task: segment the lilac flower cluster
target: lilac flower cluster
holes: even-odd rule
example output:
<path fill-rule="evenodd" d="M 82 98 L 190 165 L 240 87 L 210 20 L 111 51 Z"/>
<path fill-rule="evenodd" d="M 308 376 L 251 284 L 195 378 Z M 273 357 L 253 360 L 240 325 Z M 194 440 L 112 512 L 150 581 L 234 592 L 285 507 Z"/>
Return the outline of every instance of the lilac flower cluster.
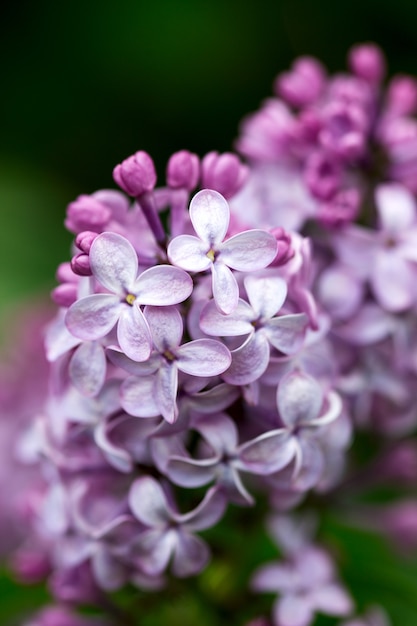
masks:
<path fill-rule="evenodd" d="M 68 208 L 65 225 L 75 235 L 71 261 L 59 266 L 53 298 L 59 309 L 46 334 L 46 355 L 50 365 L 49 390 L 43 406 L 20 445 L 21 457 L 37 466 L 45 480 L 27 495 L 31 530 L 15 558 L 15 567 L 28 581 L 49 573 L 50 590 L 58 603 L 102 605 L 104 596 L 129 584 L 145 590 L 163 589 L 170 574 L 180 579 L 200 573 L 210 561 L 210 544 L 198 534 L 222 522 L 228 507 L 249 507 L 265 501 L 272 515 L 270 525 L 285 560 L 260 566 L 250 584 L 254 592 L 277 592 L 271 620 L 275 626 L 310 626 L 317 611 L 345 619 L 344 624 L 388 624 L 379 608 L 355 619 L 353 600 L 338 578 L 331 553 L 315 543 L 314 534 L 290 522 L 288 511 L 305 501 L 312 491 L 320 497 L 359 488 L 346 475 L 353 433 L 366 430 L 383 442 L 380 455 L 370 466 L 363 485 L 392 480 L 407 485 L 417 477 L 417 454 L 411 437 L 416 428 L 417 344 L 417 120 L 417 83 L 407 76 L 394 77 L 384 88 L 385 60 L 376 45 L 355 46 L 349 54 L 350 73 L 328 77 L 318 60 L 303 57 L 275 81 L 275 95 L 245 121 L 236 147 L 248 163 L 233 154 L 208 153 L 202 160 L 183 149 L 168 161 L 165 186 L 158 187 L 153 159 L 141 150 L 115 167 L 113 178 L 122 191 L 104 190 L 78 197 Z M 392 504 L 385 518 L 400 528 L 404 510 Z M 35 620 L 33 624 L 49 624 L 48 611 Z M 405 515 L 416 515 L 411 501 Z"/>

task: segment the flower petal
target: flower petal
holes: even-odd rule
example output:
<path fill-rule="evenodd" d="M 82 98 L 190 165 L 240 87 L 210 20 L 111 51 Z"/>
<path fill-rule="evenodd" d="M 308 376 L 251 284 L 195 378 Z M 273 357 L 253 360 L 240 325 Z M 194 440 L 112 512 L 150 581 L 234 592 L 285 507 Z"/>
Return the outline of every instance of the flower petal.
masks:
<path fill-rule="evenodd" d="M 75 337 L 86 340 L 94 340 L 104 337 L 114 327 L 118 320 L 124 305 L 120 301 L 118 297 L 110 294 L 94 294 L 85 297 L 75 302 L 68 310 L 65 319 L 66 326 Z"/>
<path fill-rule="evenodd" d="M 244 284 L 248 297 L 250 303 L 253 309 L 256 313 L 256 317 L 261 317 L 268 319 L 272 317 L 280 310 L 284 303 L 286 298 L 288 289 L 285 280 L 278 276 L 255 276 L 251 275 L 245 277 Z"/>
<path fill-rule="evenodd" d="M 313 619 L 313 610 L 307 596 L 306 595 L 286 595 L 276 601 L 273 612 L 275 620 L 275 623 L 281 626 L 310 626 Z"/>
<path fill-rule="evenodd" d="M 219 261 L 215 261 L 212 265 L 212 287 L 214 299 L 219 310 L 226 315 L 232 313 L 235 308 L 237 307 L 239 298 L 239 291 L 237 282 L 231 270 L 226 265 Z"/>
<path fill-rule="evenodd" d="M 130 508 L 135 517 L 141 522 L 147 526 L 152 527 L 164 527 L 170 521 L 170 515 L 165 494 L 160 485 L 155 479 L 149 476 L 144 476 L 135 480 L 130 489 L 128 499 Z"/>
<path fill-rule="evenodd" d="M 168 265 L 160 265 L 149 268 L 140 275 L 135 284 L 135 288 L 138 302 L 145 305 L 164 306 L 177 304 L 189 297 L 193 289 L 193 282 L 190 276 L 182 269 Z"/>
<path fill-rule="evenodd" d="M 271 474 L 277 472 L 289 464 L 294 457 L 296 448 L 294 437 L 285 429 L 277 429 L 265 433 L 246 443 L 240 446 L 238 456 L 237 467 L 244 471 L 256 474 L 265 475 Z"/>
<path fill-rule="evenodd" d="M 301 371 L 297 370 L 286 375 L 279 384 L 277 391 L 277 402 L 278 408 L 281 418 L 286 425 L 290 427 L 302 424 L 307 426 L 310 422 L 318 417 L 323 403 L 323 392 L 320 386 L 315 379 Z"/>
<path fill-rule="evenodd" d="M 176 421 L 178 414 L 178 408 L 176 402 L 178 383 L 178 369 L 174 363 L 165 363 L 167 364 L 162 364 L 156 376 L 157 376 L 154 389 L 155 399 L 161 413 L 165 420 L 171 424 Z"/>
<path fill-rule="evenodd" d="M 190 204 L 189 212 L 191 221 L 198 236 L 207 244 L 221 243 L 226 235 L 229 224 L 230 214 L 229 206 L 225 198 L 219 193 L 213 190 L 205 189 L 197 193 L 193 198 Z"/>
<path fill-rule="evenodd" d="M 309 322 L 307 315 L 303 313 L 298 314 L 285 315 L 268 320 L 263 329 L 270 343 L 278 350 L 286 354 L 294 354 L 299 350 L 303 342 L 304 338 Z"/>
<path fill-rule="evenodd" d="M 185 270 L 192 272 L 201 272 L 207 270 L 210 266 L 212 262 L 207 255 L 210 249 L 209 244 L 191 235 L 179 235 L 170 242 L 167 249 L 168 258 L 171 263 Z"/>
<path fill-rule="evenodd" d="M 104 383 L 106 375 L 106 358 L 104 348 L 98 343 L 96 341 L 83 343 L 77 348 L 72 357 L 69 366 L 69 375 L 74 385 L 83 395 L 92 397 L 98 394 Z"/>
<path fill-rule="evenodd" d="M 206 493 L 204 498 L 196 508 L 185 514 L 176 514 L 175 518 L 178 523 L 182 524 L 183 528 L 192 531 L 202 531 L 215 525 L 223 515 L 227 504 L 224 494 L 216 487 L 211 487 Z"/>
<path fill-rule="evenodd" d="M 152 339 L 147 321 L 146 321 L 142 312 L 138 306 L 135 304 L 132 306 L 123 307 L 117 329 L 117 335 L 120 346 L 124 352 L 130 359 L 140 362 L 145 361 L 149 358 L 152 348 Z"/>
<path fill-rule="evenodd" d="M 200 538 L 184 532 L 179 532 L 175 549 L 172 567 L 172 571 L 174 575 L 180 578 L 194 575 L 200 572 L 207 564 L 210 558 L 210 552 L 206 543 Z"/>
<path fill-rule="evenodd" d="M 176 354 L 177 358 L 176 363 L 179 370 L 190 375 L 206 377 L 207 376 L 215 376 L 220 374 L 228 368 L 232 359 L 230 352 L 226 346 L 219 341 L 212 339 L 198 339 L 182 345 L 177 350 Z"/>
<path fill-rule="evenodd" d="M 392 183 L 377 186 L 375 194 L 375 198 L 378 214 L 382 229 L 392 234 L 398 233 L 407 229 L 414 224 L 417 216 L 415 199 L 410 191 L 405 187 L 399 184 Z"/>
<path fill-rule="evenodd" d="M 136 417 L 147 418 L 155 417 L 160 415 L 160 410 L 155 397 L 155 375 L 151 375 L 140 377 L 132 376 L 123 381 L 120 388 L 121 407 L 129 414 Z"/>
<path fill-rule="evenodd" d="M 102 285 L 110 291 L 116 294 L 123 295 L 129 292 L 136 278 L 138 271 L 138 260 L 137 255 L 132 245 L 125 237 L 113 232 L 105 232 L 96 237 L 91 247 L 89 255 L 90 264 L 93 274 Z"/>
<path fill-rule="evenodd" d="M 215 468 L 219 461 L 218 457 L 197 460 L 185 457 L 172 457 L 167 464 L 166 473 L 169 478 L 174 484 L 189 488 L 199 487 L 205 485 L 214 480 L 215 474 Z"/>
<path fill-rule="evenodd" d="M 180 313 L 175 306 L 158 307 L 152 306 L 147 306 L 144 310 L 144 314 L 149 326 L 154 345 L 158 351 L 162 353 L 169 348 L 175 349 L 181 343 L 183 332 L 183 321 Z"/>
<path fill-rule="evenodd" d="M 231 352 L 232 358 L 232 362 L 229 368 L 222 376 L 226 382 L 235 385 L 246 385 L 258 379 L 265 371 L 268 365 L 270 352 L 269 344 L 265 334 L 261 332 L 255 332 L 247 339 L 243 345 Z"/>
<path fill-rule="evenodd" d="M 275 259 L 277 248 L 277 240 L 269 233 L 262 230 L 256 229 L 242 232 L 227 240 L 222 244 L 218 248 L 222 262 L 234 269 L 240 271 L 254 271 L 262 269 L 268 266 Z"/>
<path fill-rule="evenodd" d="M 214 300 L 209 301 L 204 307 L 200 316 L 200 328 L 204 333 L 218 337 L 224 336 L 235 336 L 246 335 L 253 332 L 254 328 L 252 322 L 256 317 L 252 308 L 243 300 L 239 298 L 237 306 L 230 314 L 226 315 L 222 314 L 218 309 Z"/>

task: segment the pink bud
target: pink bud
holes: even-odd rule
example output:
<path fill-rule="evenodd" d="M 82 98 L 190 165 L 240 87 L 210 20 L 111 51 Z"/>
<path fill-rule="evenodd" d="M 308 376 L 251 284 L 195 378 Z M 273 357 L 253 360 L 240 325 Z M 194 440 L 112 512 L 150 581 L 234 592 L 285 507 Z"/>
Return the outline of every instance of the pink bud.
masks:
<path fill-rule="evenodd" d="M 317 216 L 320 222 L 330 227 L 335 227 L 350 223 L 355 220 L 359 212 L 361 199 L 360 192 L 355 188 L 340 190 L 332 199 L 321 205 Z"/>
<path fill-rule="evenodd" d="M 294 256 L 295 252 L 292 246 L 291 237 L 282 227 L 275 227 L 270 232 L 275 238 L 277 242 L 277 253 L 274 259 L 270 265 L 275 267 L 283 265 L 288 261 Z"/>
<path fill-rule="evenodd" d="M 323 90 L 325 82 L 325 74 L 323 66 L 315 59 L 310 57 L 301 57 L 295 61 L 290 71 L 279 75 L 276 80 L 274 87 L 275 93 L 282 98 L 292 106 L 301 107 L 311 104 L 317 100 Z"/>
<path fill-rule="evenodd" d="M 417 81 L 413 78 L 409 76 L 396 76 L 389 83 L 387 95 L 387 104 L 390 112 L 394 112 L 399 115 L 409 115 L 415 113 L 417 106 Z"/>
<path fill-rule="evenodd" d="M 341 174 L 340 165 L 336 159 L 328 154 L 320 152 L 313 152 L 307 159 L 304 175 L 305 180 L 308 187 L 312 194 L 317 198 L 323 200 L 329 199 L 337 190 L 340 186 L 341 182 Z"/>
<path fill-rule="evenodd" d="M 45 555 L 40 552 L 32 551 L 25 549 L 21 549 L 13 555 L 11 563 L 12 570 L 18 579 L 25 584 L 33 584 L 38 583 L 45 579 L 50 572 L 50 565 Z"/>
<path fill-rule="evenodd" d="M 59 265 L 56 272 L 56 279 L 61 283 L 73 283 L 78 281 L 77 277 L 75 276 L 73 271 L 69 262 L 64 262 Z"/>
<path fill-rule="evenodd" d="M 71 266 L 72 270 L 76 275 L 81 276 L 91 276 L 92 274 L 89 258 L 88 254 L 81 253 L 71 258 Z"/>
<path fill-rule="evenodd" d="M 236 154 L 228 153 L 219 154 L 214 151 L 207 154 L 202 161 L 202 187 L 212 189 L 220 193 L 227 198 L 229 198 L 236 194 L 241 188 L 246 180 L 249 173 L 248 167 L 242 163 Z"/>
<path fill-rule="evenodd" d="M 75 244 L 83 253 L 89 254 L 90 249 L 92 244 L 94 240 L 97 236 L 97 232 L 87 231 L 83 231 L 77 235 L 75 240 Z"/>
<path fill-rule="evenodd" d="M 386 66 L 383 54 L 379 47 L 374 44 L 370 43 L 355 46 L 349 51 L 348 61 L 351 71 L 357 76 L 371 83 L 376 84 L 382 80 L 385 74 Z"/>
<path fill-rule="evenodd" d="M 72 305 L 77 299 L 77 284 L 73 283 L 63 283 L 52 290 L 51 295 L 52 300 L 60 307 L 68 307 Z"/>
<path fill-rule="evenodd" d="M 91 196 L 87 195 L 80 195 L 76 200 L 68 205 L 65 223 L 66 228 L 72 232 L 77 233 L 88 230 L 98 233 L 102 232 L 111 218 L 111 209 L 100 202 Z"/>
<path fill-rule="evenodd" d="M 200 166 L 198 156 L 186 150 L 182 150 L 173 154 L 168 161 L 167 170 L 167 185 L 173 188 L 184 188 L 190 191 L 194 189 L 197 185 L 200 173 Z"/>
<path fill-rule="evenodd" d="M 155 186 L 157 177 L 154 164 L 152 159 L 145 151 L 139 151 L 125 160 L 113 169 L 113 177 L 115 181 L 120 187 L 124 191 L 129 195 L 135 197 L 142 195 L 143 193 L 151 191 Z"/>

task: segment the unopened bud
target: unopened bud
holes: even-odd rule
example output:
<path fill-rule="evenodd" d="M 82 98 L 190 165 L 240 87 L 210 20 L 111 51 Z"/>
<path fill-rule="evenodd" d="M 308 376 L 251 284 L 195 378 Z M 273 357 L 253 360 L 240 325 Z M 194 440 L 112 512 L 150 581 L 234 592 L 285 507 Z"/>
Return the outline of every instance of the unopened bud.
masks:
<path fill-rule="evenodd" d="M 157 177 L 154 164 L 152 159 L 145 151 L 139 151 L 129 157 L 115 167 L 113 171 L 113 177 L 115 181 L 121 189 L 131 196 L 136 197 L 152 190 L 155 186 Z"/>
<path fill-rule="evenodd" d="M 51 295 L 52 300 L 60 307 L 68 307 L 72 305 L 77 299 L 77 283 L 63 283 L 52 290 Z"/>
<path fill-rule="evenodd" d="M 102 232 L 111 218 L 111 209 L 100 202 L 91 196 L 87 195 L 80 195 L 76 200 L 68 205 L 65 223 L 66 228 L 72 232 L 77 233 L 84 231 L 93 231 L 97 233 Z"/>
<path fill-rule="evenodd" d="M 246 180 L 249 173 L 248 167 L 241 162 L 237 155 L 230 153 L 219 154 L 214 151 L 207 154 L 202 161 L 202 187 L 215 190 L 222 194 L 224 197 L 229 198 L 236 194 L 241 188 Z"/>
<path fill-rule="evenodd" d="M 89 257 L 88 254 L 80 253 L 72 258 L 71 262 L 71 266 L 72 270 L 76 275 L 81 276 L 91 276 L 92 274 Z"/>
<path fill-rule="evenodd" d="M 371 83 L 378 83 L 384 78 L 386 67 L 384 56 L 379 47 L 372 43 L 355 46 L 349 51 L 348 61 L 351 71 L 357 76 Z"/>
<path fill-rule="evenodd" d="M 200 173 L 200 166 L 198 156 L 186 150 L 182 150 L 175 153 L 169 159 L 167 167 L 167 182 L 168 186 L 175 189 L 180 188 L 184 188 L 190 191 L 194 189 L 197 185 Z"/>

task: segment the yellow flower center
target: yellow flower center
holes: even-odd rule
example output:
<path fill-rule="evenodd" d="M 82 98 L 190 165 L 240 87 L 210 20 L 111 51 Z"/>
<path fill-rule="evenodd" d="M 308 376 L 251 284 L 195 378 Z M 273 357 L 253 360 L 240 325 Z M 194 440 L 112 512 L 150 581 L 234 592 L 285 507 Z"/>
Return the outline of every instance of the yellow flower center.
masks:
<path fill-rule="evenodd" d="M 134 294 L 130 294 L 130 293 L 126 295 L 125 301 L 131 306 L 133 306 L 134 301 L 136 300 L 136 296 Z"/>

